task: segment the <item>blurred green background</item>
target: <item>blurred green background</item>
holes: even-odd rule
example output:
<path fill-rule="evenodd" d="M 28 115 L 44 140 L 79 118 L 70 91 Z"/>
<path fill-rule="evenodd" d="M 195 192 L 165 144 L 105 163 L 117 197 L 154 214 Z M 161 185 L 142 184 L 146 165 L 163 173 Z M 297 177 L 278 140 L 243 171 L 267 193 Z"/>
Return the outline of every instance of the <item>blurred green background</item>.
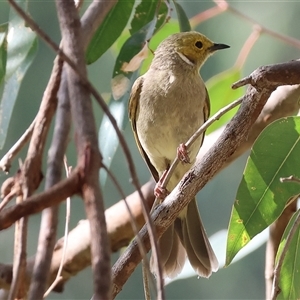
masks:
<path fill-rule="evenodd" d="M 167 299 L 264 299 L 264 253 L 265 247 L 262 247 L 239 262 L 219 271 L 208 280 L 194 277 L 171 284 L 166 287 Z M 5 146 L 0 152 L 1 158 L 29 125 L 35 116 L 51 71 L 55 54 L 43 42 L 39 40 L 39 51 L 23 82 L 13 114 Z M 218 175 L 197 195 L 202 218 L 208 233 L 212 234 L 228 226 L 231 209 L 247 157 L 246 154 Z M 229 50 L 217 54 L 208 60 L 201 70 L 202 78 L 206 81 L 212 76 L 233 66 L 242 47 L 252 30 L 253 25 L 237 15 L 227 11 L 199 25 L 195 29 L 203 33 L 216 42 L 225 43 L 231 46 Z M 260 2 L 234 1 L 228 3 L 233 7 L 265 27 L 281 34 L 299 39 L 300 17 L 299 19 L 300 5 L 297 1 L 266 1 Z M 252 49 L 242 71 L 243 75 L 247 75 L 261 65 L 272 64 L 299 58 L 299 50 L 267 34 L 263 34 Z M 28 2 L 30 14 L 42 28 L 59 44 L 60 38 L 59 28 L 56 15 L 54 2 L 50 1 L 37 0 Z M 88 67 L 89 77 L 92 82 L 105 97 L 111 92 L 110 82 L 115 60 L 117 53 L 112 48 L 100 60 Z M 92 283 L 91 270 L 87 269 L 67 283 L 63 294 L 51 294 L 48 299 L 90 299 L 92 295 Z M 139 267 L 125 286 L 117 299 L 143 299 L 142 275 Z M 134 189 L 128 178 L 127 165 L 122 152 L 119 148 L 111 167 L 121 183 L 126 193 L 131 193 Z M 0 263 L 7 263 L 12 261 L 13 253 L 13 228 L 0 232 Z M 148 181 L 150 175 L 136 148 L 130 128 L 128 125 L 124 133 L 132 152 L 140 178 L 141 183 Z M 28 240 L 28 256 L 35 253 L 38 234 L 40 215 L 30 217 Z M 195 1 L 180 1 L 189 18 L 215 5 L 212 1 Z M 71 228 L 75 227 L 79 220 L 84 218 L 84 210 L 81 200 L 76 198 L 72 201 Z M 104 188 L 105 206 L 109 207 L 120 199 L 120 195 L 109 181 Z M 0 1 L 0 24 L 8 21 L 9 7 L 6 1 Z M 76 162 L 76 156 L 72 142 L 68 150 L 68 163 L 74 166 Z M 59 237 L 63 235 L 65 205 L 61 204 Z M 102 114 L 98 106 L 94 105 L 98 128 Z M 19 163 L 15 161 L 10 174 L 15 172 Z M 0 184 L 8 177 L 1 172 L 0 177 Z M 25 157 L 25 149 L 20 155 L 21 160 Z M 117 258 L 119 254 L 113 254 L 113 260 Z M 173 10 L 172 17 L 176 18 L 176 14 Z M 46 161 L 44 161 L 43 171 L 45 171 Z M 89 4 L 85 2 L 83 9 Z"/>

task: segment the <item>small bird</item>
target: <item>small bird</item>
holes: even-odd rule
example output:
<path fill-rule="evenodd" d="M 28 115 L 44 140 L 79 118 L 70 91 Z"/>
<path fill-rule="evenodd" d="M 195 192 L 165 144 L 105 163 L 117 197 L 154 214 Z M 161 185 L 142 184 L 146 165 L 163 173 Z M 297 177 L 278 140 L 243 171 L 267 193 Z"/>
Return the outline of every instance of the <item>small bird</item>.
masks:
<path fill-rule="evenodd" d="M 163 178 L 172 163 L 177 156 L 181 160 L 167 185 L 167 191 L 172 191 L 195 161 L 198 152 L 203 142 L 204 134 L 195 142 L 187 152 L 184 144 L 208 118 L 210 110 L 210 102 L 206 87 L 199 73 L 201 67 L 208 57 L 217 50 L 229 48 L 226 44 L 215 44 L 205 36 L 197 32 L 191 31 L 171 35 L 161 42 L 154 54 L 154 58 L 148 71 L 137 79 L 132 88 L 129 103 L 129 115 L 135 139 L 140 152 L 157 183 L 155 190 L 155 195 L 163 198 L 166 194 L 166 190 L 162 189 L 160 185 Z M 200 217 L 195 199 L 193 199 L 159 240 L 159 244 L 163 276 L 173 278 L 181 272 L 187 256 L 192 266 L 199 276 L 208 277 L 218 269 L 218 262 L 207 236 Z M 150 262 L 151 271 L 155 273 L 154 262 L 152 258 Z"/>

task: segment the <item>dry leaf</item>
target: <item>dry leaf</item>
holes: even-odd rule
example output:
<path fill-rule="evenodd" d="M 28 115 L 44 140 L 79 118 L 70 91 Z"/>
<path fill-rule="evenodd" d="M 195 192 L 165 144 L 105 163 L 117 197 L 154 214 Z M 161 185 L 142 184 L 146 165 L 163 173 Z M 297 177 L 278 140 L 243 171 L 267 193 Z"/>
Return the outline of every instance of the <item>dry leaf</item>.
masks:
<path fill-rule="evenodd" d="M 111 86 L 113 98 L 116 100 L 120 99 L 127 91 L 128 90 L 130 85 L 130 81 L 127 77 L 122 74 L 120 74 L 116 76 L 111 80 Z"/>
<path fill-rule="evenodd" d="M 143 60 L 148 57 L 148 42 L 146 42 L 143 47 L 141 51 L 132 58 L 129 63 L 127 63 L 125 62 L 122 67 L 121 70 L 125 72 L 133 72 L 137 70 L 140 66 Z"/>

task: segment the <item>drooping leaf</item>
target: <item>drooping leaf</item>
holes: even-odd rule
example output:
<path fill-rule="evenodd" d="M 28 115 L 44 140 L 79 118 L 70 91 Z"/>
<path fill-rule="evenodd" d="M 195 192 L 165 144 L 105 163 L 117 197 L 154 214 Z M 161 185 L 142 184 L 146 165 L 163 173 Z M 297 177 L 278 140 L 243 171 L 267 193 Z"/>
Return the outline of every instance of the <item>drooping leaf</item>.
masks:
<path fill-rule="evenodd" d="M 125 72 L 133 72 L 137 70 L 141 65 L 142 61 L 148 57 L 148 43 L 146 42 L 140 52 L 133 57 L 128 64 L 123 64 L 123 66 L 121 70 Z"/>
<path fill-rule="evenodd" d="M 115 77 L 121 74 L 130 79 L 133 73 L 131 72 L 124 72 L 123 69 L 131 60 L 134 57 L 142 50 L 146 43 L 152 36 L 154 32 L 156 21 L 155 17 L 153 20 L 131 36 L 124 44 L 116 60 L 116 63 L 114 68 L 112 82 Z"/>
<path fill-rule="evenodd" d="M 153 39 L 156 39 L 156 35 L 160 35 L 161 31 L 164 31 L 166 26 L 167 28 L 170 22 L 176 23 L 175 22 L 171 20 L 169 23 L 169 20 L 171 12 L 171 7 L 167 6 L 165 2 L 162 2 L 159 7 L 159 11 L 157 16 L 157 20 L 154 32 L 155 36 L 154 35 L 151 39 L 151 44 Z M 119 54 L 125 42 L 129 39 L 130 35 L 129 31 L 124 30 L 111 49 L 117 54 Z M 138 26 L 140 30 L 144 25 L 144 21 L 139 23 L 133 21 L 131 21 L 135 23 L 134 28 Z M 146 11 L 147 10 L 147 6 L 145 6 Z M 176 21 L 177 27 L 178 29 L 178 24 Z M 136 12 L 134 16 L 138 15 L 137 14 Z M 149 23 L 150 21 L 152 19 L 149 19 Z"/>
<path fill-rule="evenodd" d="M 230 221 L 227 245 L 226 264 L 228 265 L 241 248 L 242 248 L 256 235 L 273 223 L 280 215 L 284 209 L 289 199 L 300 193 L 300 185 L 296 183 L 290 182 L 281 183 L 279 178 L 288 177 L 292 175 L 300 179 L 300 170 L 298 166 L 300 146 L 300 117 L 288 117 L 276 121 L 265 128 L 256 141 L 253 147 L 244 172 L 243 177 L 238 189 Z"/>
<path fill-rule="evenodd" d="M 155 30 L 155 34 L 161 30 L 169 21 L 171 17 L 171 13 L 172 9 L 170 5 L 169 1 L 163 1 L 165 2 L 161 2 L 159 8 L 157 15 L 156 13 L 157 20 Z"/>
<path fill-rule="evenodd" d="M 11 10 L 10 14 L 7 41 L 7 54 L 5 74 L 5 78 L 2 83 L 3 85 L 0 89 L 2 92 L 1 98 L 0 115 L 0 148 L 2 148 L 4 144 L 10 119 L 11 117 L 14 105 L 17 98 L 20 87 L 25 74 L 28 68 L 31 64 L 37 51 L 37 41 L 35 33 L 30 28 L 25 26 L 23 19 L 16 14 L 14 10 Z M 25 5 L 19 1 L 20 5 L 25 7 Z"/>
<path fill-rule="evenodd" d="M 7 42 L 8 24 L 6 23 L 0 25 L 0 87 L 1 87 L 3 79 L 4 79 L 6 70 L 7 49 Z"/>
<path fill-rule="evenodd" d="M 184 10 L 180 4 L 177 1 L 173 0 L 175 7 L 178 18 L 179 25 L 181 33 L 182 32 L 192 31 L 191 30 L 191 26 L 188 18 Z"/>
<path fill-rule="evenodd" d="M 178 23 L 174 20 L 171 20 L 163 26 L 151 39 L 150 44 L 149 42 L 149 47 L 152 51 L 156 51 L 155 50 L 162 41 L 170 35 L 179 32 L 179 27 Z M 145 73 L 149 68 L 150 65 L 153 58 L 153 55 L 150 54 L 145 60 L 143 63 L 141 70 L 141 74 Z"/>
<path fill-rule="evenodd" d="M 143 27 L 153 20 L 158 4 L 159 0 L 142 0 L 136 8 L 135 11 L 133 18 L 131 22 L 130 35 L 132 35 L 138 31 Z"/>
<path fill-rule="evenodd" d="M 293 237 L 283 260 L 279 280 L 279 284 L 280 292 L 277 299 L 300 299 L 300 290 L 299 286 L 300 278 L 300 230 L 299 225 Z M 284 232 L 277 254 L 276 259 L 276 265 L 278 261 L 282 254 L 282 251 L 286 243 L 287 238 L 292 226 L 295 222 L 298 217 L 299 219 L 300 210 L 298 210 L 293 216 L 290 221 Z"/>
<path fill-rule="evenodd" d="M 94 35 L 87 49 L 86 56 L 86 61 L 88 65 L 94 62 L 98 59 L 108 50 L 121 34 L 125 27 L 131 15 L 135 0 L 119 0 L 116 4 L 106 16 L 103 22 Z"/>
<path fill-rule="evenodd" d="M 239 69 L 235 68 L 230 69 L 218 74 L 210 79 L 206 82 L 206 86 L 208 90 L 209 95 L 211 104 L 211 116 L 222 108 L 240 97 L 244 94 L 244 88 L 232 89 L 231 86 L 234 82 L 238 81 L 241 77 L 241 73 Z M 228 112 L 217 121 L 212 124 L 207 130 L 207 134 L 211 133 L 225 124 L 232 118 L 237 111 L 238 107 L 237 107 Z"/>

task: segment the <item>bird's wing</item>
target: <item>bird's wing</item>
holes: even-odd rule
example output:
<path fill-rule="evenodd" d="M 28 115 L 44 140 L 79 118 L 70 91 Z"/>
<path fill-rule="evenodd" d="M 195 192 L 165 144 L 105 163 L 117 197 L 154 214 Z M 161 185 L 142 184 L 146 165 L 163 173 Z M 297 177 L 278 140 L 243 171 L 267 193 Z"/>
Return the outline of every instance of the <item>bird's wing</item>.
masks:
<path fill-rule="evenodd" d="M 153 165 L 151 163 L 148 156 L 147 155 L 140 142 L 138 135 L 136 126 L 136 122 L 140 97 L 141 92 L 144 80 L 144 79 L 143 75 L 137 79 L 133 85 L 130 96 L 128 108 L 129 113 L 129 117 L 134 135 L 135 140 L 139 150 L 146 163 L 156 182 L 159 180 L 159 175 L 157 171 Z"/>
<path fill-rule="evenodd" d="M 208 92 L 206 88 L 205 87 L 206 95 L 205 102 L 203 108 L 204 121 L 205 123 L 208 119 L 210 114 L 210 100 Z M 205 132 L 202 136 L 202 140 L 201 145 L 202 146 L 205 134 Z"/>
<path fill-rule="evenodd" d="M 208 88 L 205 88 L 206 92 L 206 96 L 204 110 L 204 117 L 205 123 L 209 117 L 210 113 L 210 100 L 209 95 L 207 89 Z"/>

